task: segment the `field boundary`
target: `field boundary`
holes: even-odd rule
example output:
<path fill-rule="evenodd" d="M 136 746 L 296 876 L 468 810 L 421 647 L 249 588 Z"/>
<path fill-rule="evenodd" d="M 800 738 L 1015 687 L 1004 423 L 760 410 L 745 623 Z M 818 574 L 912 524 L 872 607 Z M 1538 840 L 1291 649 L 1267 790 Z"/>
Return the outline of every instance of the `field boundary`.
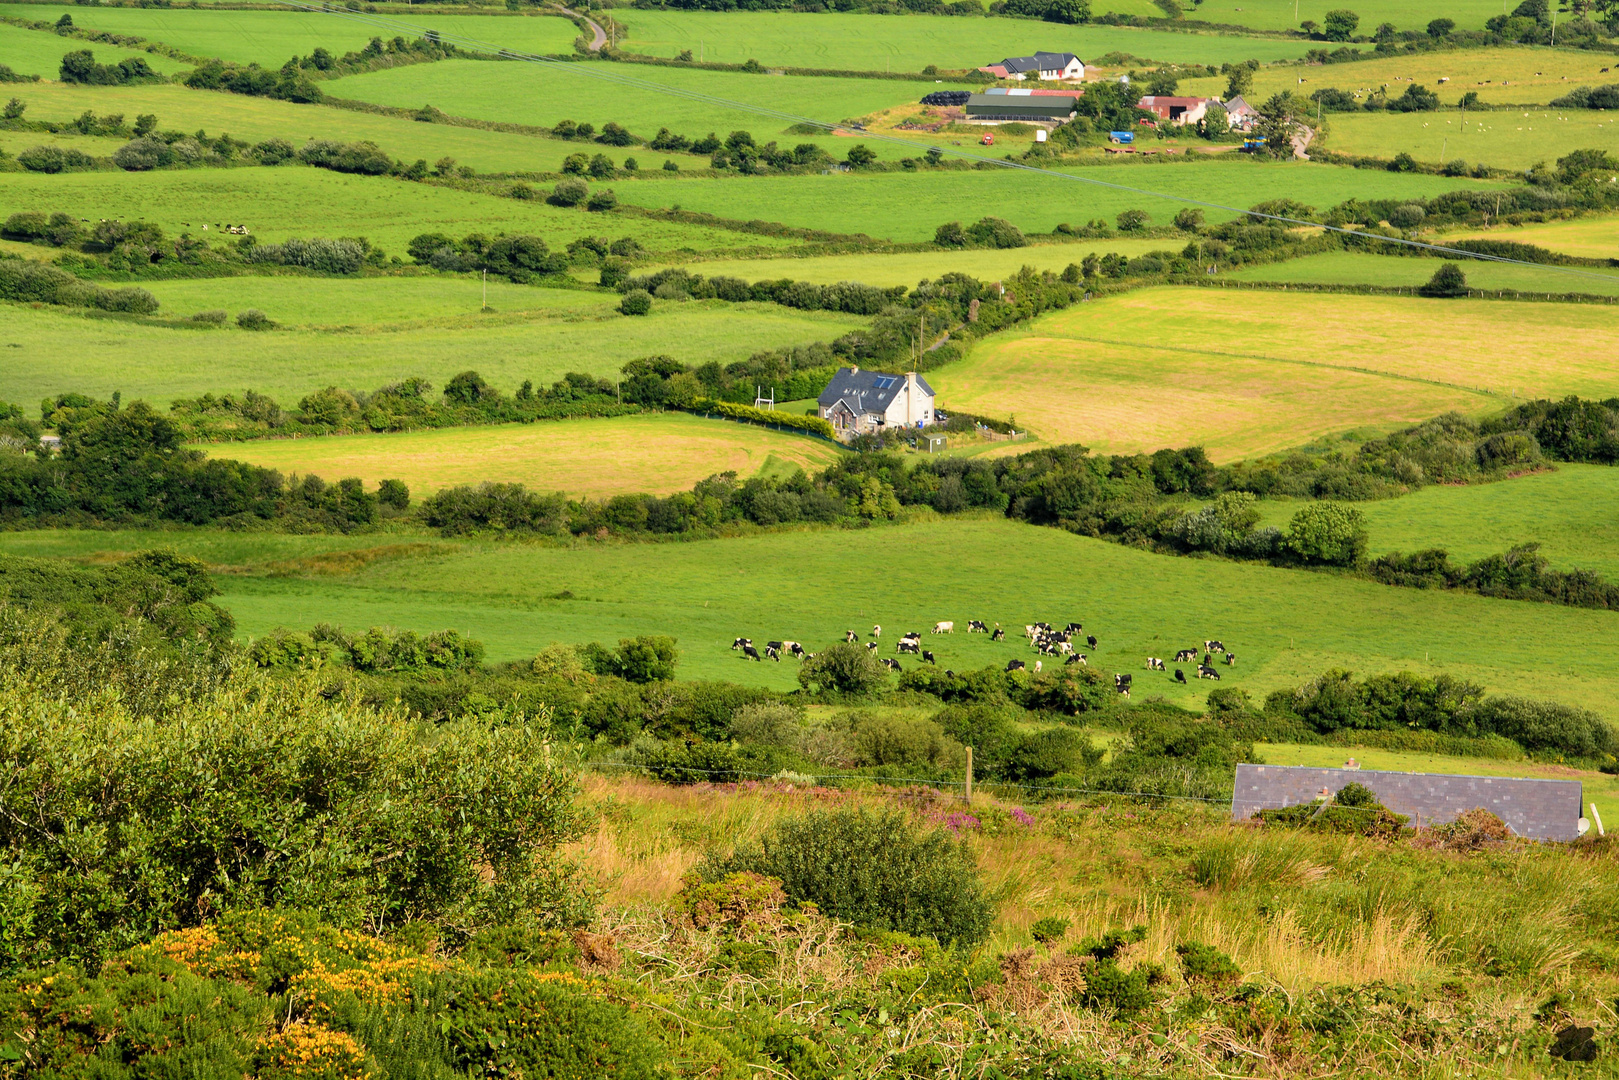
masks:
<path fill-rule="evenodd" d="M 1204 278 L 1192 277 L 1173 284 L 1188 284 L 1206 288 L 1229 288 L 1271 291 L 1292 291 L 1362 295 L 1406 296 L 1424 299 L 1421 286 L 1387 286 L 1364 284 L 1258 281 L 1230 278 Z M 1464 296 L 1440 298 L 1445 299 L 1475 299 L 1508 302 L 1557 303 L 1619 305 L 1619 296 L 1581 293 L 1533 293 L 1512 289 L 1485 290 L 1469 288 Z M 1294 260 L 1283 259 L 1266 265 L 1277 265 Z"/>

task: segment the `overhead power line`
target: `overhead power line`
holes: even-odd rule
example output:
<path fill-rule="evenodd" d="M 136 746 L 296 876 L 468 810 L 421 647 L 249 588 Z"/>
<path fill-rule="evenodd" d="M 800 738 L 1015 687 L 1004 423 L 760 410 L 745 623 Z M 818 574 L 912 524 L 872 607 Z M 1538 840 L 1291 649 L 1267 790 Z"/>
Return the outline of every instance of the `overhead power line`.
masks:
<path fill-rule="evenodd" d="M 284 6 L 313 13 L 326 14 L 400 34 L 429 38 L 466 50 L 515 61 L 538 64 L 630 90 L 661 95 L 813 127 L 832 133 L 845 125 L 644 79 L 625 73 L 619 65 L 586 63 L 516 50 L 464 35 L 445 32 L 390 16 L 292 0 L 276 0 Z M 929 145 L 887 134 L 863 131 L 862 138 L 923 152 L 935 150 L 961 159 L 1205 209 L 1312 229 L 1478 261 L 1519 266 L 1619 284 L 1619 277 L 1579 268 L 1540 263 L 1342 227 L 1167 193 L 978 153 L 961 147 Z"/>

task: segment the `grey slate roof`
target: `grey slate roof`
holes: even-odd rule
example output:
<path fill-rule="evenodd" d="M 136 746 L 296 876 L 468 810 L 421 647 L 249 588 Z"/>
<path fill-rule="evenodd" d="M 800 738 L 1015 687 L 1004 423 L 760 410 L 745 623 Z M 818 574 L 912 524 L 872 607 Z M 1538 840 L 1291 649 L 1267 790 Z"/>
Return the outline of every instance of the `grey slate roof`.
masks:
<path fill-rule="evenodd" d="M 1359 782 L 1374 792 L 1383 805 L 1424 825 L 1446 823 L 1467 810 L 1483 808 L 1497 815 L 1515 835 L 1541 840 L 1576 840 L 1582 807 L 1582 785 L 1577 781 L 1412 773 L 1374 770 L 1273 766 L 1239 764 L 1236 771 L 1232 808 L 1233 820 L 1247 820 L 1259 810 L 1311 803 L 1322 788 L 1333 794 L 1350 782 Z"/>
<path fill-rule="evenodd" d="M 819 396 L 818 403 L 823 408 L 829 408 L 841 400 L 846 402 L 855 415 L 870 412 L 883 413 L 905 387 L 905 378 L 903 374 L 851 369 L 846 367 L 839 369 Z M 921 377 L 917 376 L 918 387 L 931 398 L 935 393 Z"/>
<path fill-rule="evenodd" d="M 1037 52 L 1031 56 L 1007 58 L 1000 63 L 1009 74 L 1021 73 L 1044 70 L 1061 70 L 1071 61 L 1077 59 L 1074 53 Z"/>

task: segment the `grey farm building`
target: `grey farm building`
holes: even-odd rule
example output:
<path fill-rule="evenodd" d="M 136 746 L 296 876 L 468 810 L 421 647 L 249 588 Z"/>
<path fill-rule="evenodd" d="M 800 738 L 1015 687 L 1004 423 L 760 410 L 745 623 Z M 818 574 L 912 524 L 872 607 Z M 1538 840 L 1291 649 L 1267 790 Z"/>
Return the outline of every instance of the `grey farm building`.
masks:
<path fill-rule="evenodd" d="M 935 422 L 934 391 L 914 372 L 899 374 L 869 371 L 853 366 L 839 369 L 818 398 L 818 415 L 830 422 L 840 437 L 869 433 L 891 427 L 921 427 Z"/>

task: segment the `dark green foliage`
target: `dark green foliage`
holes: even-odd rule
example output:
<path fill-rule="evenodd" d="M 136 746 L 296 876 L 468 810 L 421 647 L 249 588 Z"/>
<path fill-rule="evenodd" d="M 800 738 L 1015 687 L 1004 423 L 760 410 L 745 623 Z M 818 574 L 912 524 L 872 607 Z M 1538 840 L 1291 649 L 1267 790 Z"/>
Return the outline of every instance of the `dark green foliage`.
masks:
<path fill-rule="evenodd" d="M 402 480 L 394 479 L 385 479 L 380 481 L 377 495 L 379 503 L 397 510 L 406 510 L 410 504 L 410 495 L 408 487 Z"/>
<path fill-rule="evenodd" d="M 560 495 L 543 495 L 526 491 L 523 485 L 485 482 L 476 488 L 465 486 L 443 489 L 422 500 L 420 510 L 423 522 L 447 535 L 462 535 L 484 531 L 517 531 L 539 533 L 561 532 L 564 522 L 565 499 Z"/>
<path fill-rule="evenodd" d="M 862 696 L 869 694 L 885 685 L 887 672 L 873 653 L 857 643 L 839 642 L 817 653 L 814 658 L 805 660 L 800 666 L 797 677 L 801 686 L 826 692 Z"/>
<path fill-rule="evenodd" d="M 1022 232 L 1009 222 L 1003 219 L 994 217 L 984 217 L 964 231 L 971 242 L 979 246 L 995 248 L 1015 248 L 1025 246 L 1027 241 Z"/>
<path fill-rule="evenodd" d="M 1241 976 L 1242 971 L 1229 956 L 1211 946 L 1195 942 L 1182 942 L 1175 947 L 1180 959 L 1184 976 L 1189 983 L 1198 983 L 1214 986 L 1222 986 L 1232 983 Z"/>
<path fill-rule="evenodd" d="M 750 871 L 779 879 L 790 901 L 815 903 L 826 915 L 863 925 L 972 946 L 987 935 L 995 910 L 986 893 L 970 851 L 944 830 L 918 830 L 902 812 L 854 809 L 829 811 L 778 821 L 756 846 L 741 846 L 728 858 L 712 858 L 699 868 L 702 880 L 713 881 L 735 872 Z"/>
<path fill-rule="evenodd" d="M 1286 542 L 1288 550 L 1303 562 L 1334 566 L 1352 566 L 1363 557 L 1368 539 L 1363 517 L 1356 509 L 1334 502 L 1319 502 L 1304 507 L 1295 514 L 1289 525 Z"/>
<path fill-rule="evenodd" d="M 55 267 L 29 260 L 10 258 L 0 260 L 0 299 L 84 307 L 139 314 L 152 314 L 159 306 L 155 297 L 145 289 L 134 287 L 109 289 L 83 281 Z"/>
<path fill-rule="evenodd" d="M 345 143 L 329 140 L 311 140 L 297 152 L 298 159 L 307 164 L 340 172 L 367 175 L 380 175 L 388 173 L 393 167 L 392 159 L 375 144 L 368 141 Z"/>
<path fill-rule="evenodd" d="M 1466 296 L 1468 291 L 1465 274 L 1458 265 L 1452 262 L 1445 262 L 1435 271 L 1430 280 L 1419 290 L 1422 296 L 1438 298 L 1450 298 Z"/>
<path fill-rule="evenodd" d="M 626 293 L 620 303 L 620 310 L 623 314 L 633 316 L 641 316 L 650 313 L 652 305 L 652 297 L 647 291 L 639 289 L 633 289 Z"/>
<path fill-rule="evenodd" d="M 359 671 L 368 673 L 397 672 L 411 673 L 450 672 L 478 668 L 484 655 L 484 646 L 477 640 L 464 637 L 454 630 L 437 631 L 424 636 L 387 627 L 372 627 L 364 635 L 352 636 L 345 633 L 340 628 L 322 624 L 312 632 L 311 639 L 318 643 L 329 643 L 341 650 L 350 666 Z"/>
<path fill-rule="evenodd" d="M 96 160 L 74 148 L 51 145 L 41 145 L 26 149 L 18 153 L 16 162 L 29 171 L 50 174 L 94 168 Z"/>
<path fill-rule="evenodd" d="M 597 673 L 615 675 L 633 683 L 646 683 L 673 680 L 678 661 L 675 638 L 667 636 L 643 636 L 632 639 L 621 639 L 612 660 L 612 670 Z"/>
<path fill-rule="evenodd" d="M 1054 916 L 1049 916 L 1036 921 L 1030 928 L 1031 936 L 1037 941 L 1043 944 L 1050 945 L 1061 940 L 1066 935 L 1071 924 L 1069 920 Z"/>
<path fill-rule="evenodd" d="M 60 82 L 89 85 L 126 85 L 139 83 L 161 81 L 163 77 L 151 69 L 142 57 L 127 57 L 112 65 L 96 63 L 92 51 L 87 49 L 66 53 L 62 59 L 59 72 Z"/>
<path fill-rule="evenodd" d="M 1078 998 L 1085 1007 L 1097 1010 L 1107 1010 L 1124 1017 L 1132 1016 L 1152 1006 L 1155 1000 L 1152 988 L 1156 976 L 1161 976 L 1161 971 L 1156 964 L 1143 963 L 1126 972 L 1113 959 L 1099 961 L 1085 970 L 1085 987 Z"/>
<path fill-rule="evenodd" d="M 222 644 L 230 640 L 235 627 L 230 614 L 210 601 L 220 591 L 200 561 L 165 549 L 146 551 L 113 566 L 98 568 L 78 567 L 56 560 L 0 556 L 0 603 L 15 604 L 35 613 L 54 612 L 75 641 L 85 645 L 110 635 L 128 619 L 136 619 L 173 642 L 200 641 Z"/>
<path fill-rule="evenodd" d="M 1352 782 L 1339 791 L 1331 800 L 1319 801 L 1278 809 L 1263 810 L 1254 815 L 1267 824 L 1307 828 L 1312 830 L 1381 839 L 1392 839 L 1398 836 L 1409 820 L 1407 816 L 1393 813 L 1380 803 L 1373 792 L 1363 785 Z"/>
<path fill-rule="evenodd" d="M 574 207 L 584 202 L 589 193 L 589 187 L 585 182 L 574 177 L 564 177 L 555 184 L 547 199 L 550 204 L 565 207 Z"/>

